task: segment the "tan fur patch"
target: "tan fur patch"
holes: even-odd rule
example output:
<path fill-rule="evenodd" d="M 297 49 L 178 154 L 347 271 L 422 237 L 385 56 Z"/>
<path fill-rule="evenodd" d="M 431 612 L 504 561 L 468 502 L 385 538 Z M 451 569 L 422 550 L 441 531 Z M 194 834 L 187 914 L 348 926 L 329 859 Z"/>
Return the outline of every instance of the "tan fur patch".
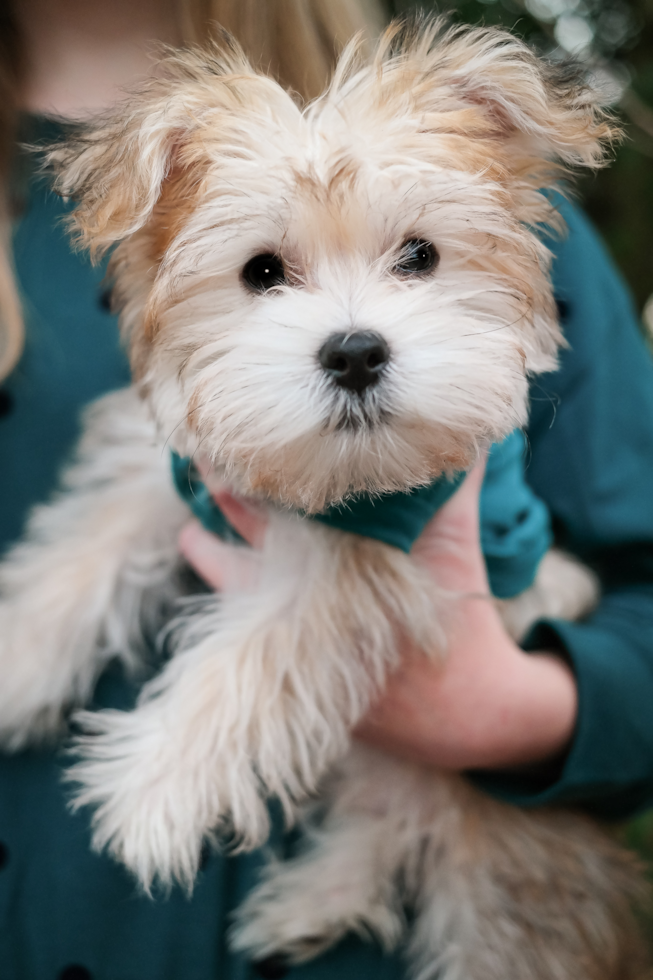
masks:
<path fill-rule="evenodd" d="M 195 212 L 202 199 L 204 191 L 203 179 L 207 164 L 195 163 L 190 167 L 184 167 L 177 161 L 162 184 L 160 196 L 152 213 L 148 228 L 152 260 L 156 263 L 160 263 L 170 246 Z"/>
<path fill-rule="evenodd" d="M 200 383 L 195 388 L 188 402 L 187 421 L 189 428 L 193 431 L 197 431 L 198 418 L 198 414 L 206 395 L 205 387 Z"/>
<path fill-rule="evenodd" d="M 468 870 L 461 866 L 460 873 L 487 876 L 502 895 L 500 906 L 486 908 L 487 920 L 478 921 L 490 948 L 502 919 L 521 934 L 512 954 L 507 942 L 502 951 L 503 968 L 500 980 L 523 980 L 528 962 L 528 980 L 547 980 L 554 975 L 577 980 L 642 980 L 650 976 L 648 955 L 633 909 L 646 898 L 644 882 L 637 860 L 588 819 L 568 811 L 554 810 L 519 811 L 465 787 L 459 787 L 464 816 L 461 857 Z"/>

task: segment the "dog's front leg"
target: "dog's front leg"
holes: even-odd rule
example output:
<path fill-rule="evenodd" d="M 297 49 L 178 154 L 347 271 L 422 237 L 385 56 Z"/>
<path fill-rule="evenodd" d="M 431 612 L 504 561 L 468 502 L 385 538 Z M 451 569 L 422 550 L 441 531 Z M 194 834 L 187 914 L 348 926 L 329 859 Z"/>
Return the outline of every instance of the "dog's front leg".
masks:
<path fill-rule="evenodd" d="M 415 774 L 419 768 L 354 742 L 348 754 L 327 777 L 321 793 L 316 822 L 314 805 L 305 806 L 304 821 L 306 832 L 299 855 L 287 861 L 272 861 L 265 869 L 261 882 L 238 909 L 229 945 L 255 959 L 279 955 L 289 964 L 296 964 L 312 959 L 339 941 L 349 931 L 365 938 L 375 937 L 390 952 L 405 936 L 406 867 L 420 858 L 421 800 L 416 798 Z"/>
<path fill-rule="evenodd" d="M 145 594 L 164 595 L 178 559 L 176 544 L 178 529 L 189 513 L 174 492 L 167 457 L 161 448 L 144 406 L 132 388 L 106 397 L 91 407 L 77 460 L 64 477 L 64 490 L 50 503 L 36 509 L 29 519 L 26 538 L 11 550 L 0 568 L 0 745 L 13 750 L 60 732 L 67 708 L 83 703 L 90 695 L 101 667 L 113 654 L 132 660 L 140 639 Z"/>
<path fill-rule="evenodd" d="M 82 759 L 71 773 L 80 787 L 76 802 L 95 806 L 95 845 L 107 847 L 133 870 L 146 888 L 156 876 L 165 884 L 177 879 L 190 886 L 196 873 L 202 841 L 208 832 L 229 831 L 247 849 L 264 842 L 268 829 L 266 797 L 277 796 L 290 816 L 296 803 L 312 792 L 328 766 L 346 750 L 349 732 L 398 658 L 396 631 L 408 632 L 418 643 L 434 645 L 437 634 L 433 596 L 408 556 L 377 542 L 333 531 L 299 518 L 277 514 L 272 519 L 256 587 L 250 591 L 209 598 L 183 630 L 179 649 L 162 674 L 146 687 L 136 711 L 87 713 L 79 719 L 88 733 L 79 744 Z"/>

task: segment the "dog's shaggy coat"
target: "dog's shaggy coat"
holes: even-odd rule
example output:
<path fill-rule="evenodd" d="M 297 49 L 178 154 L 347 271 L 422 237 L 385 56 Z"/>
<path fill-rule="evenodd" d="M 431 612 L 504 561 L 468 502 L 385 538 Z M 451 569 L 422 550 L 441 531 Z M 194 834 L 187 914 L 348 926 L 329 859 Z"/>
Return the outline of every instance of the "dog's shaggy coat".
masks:
<path fill-rule="evenodd" d="M 560 225 L 548 191 L 570 166 L 597 167 L 614 132 L 586 86 L 503 32 L 432 25 L 385 34 L 372 64 L 359 65 L 354 44 L 344 54 L 328 92 L 304 111 L 274 81 L 253 72 L 236 47 L 169 54 L 142 92 L 50 152 L 59 191 L 79 202 L 71 218 L 80 243 L 96 255 L 115 245 L 110 269 L 137 385 L 92 407 L 78 460 L 65 477 L 65 494 L 33 514 L 28 535 L 0 567 L 0 734 L 13 750 L 58 731 L 68 708 L 85 703 L 103 663 L 114 655 L 137 659 L 142 629 L 174 591 L 176 536 L 188 513 L 172 488 L 165 446 L 202 460 L 211 477 L 268 505 L 270 522 L 256 586 L 197 601 L 177 626 L 175 654 L 145 687 L 135 711 L 81 712 L 76 804 L 94 806 L 95 845 L 108 847 L 148 888 L 154 879 L 192 885 L 204 839 L 227 831 L 248 849 L 263 843 L 268 832 L 267 798 L 277 796 L 290 819 L 327 774 L 327 814 L 306 857 L 274 867 L 241 912 L 234 942 L 239 948 L 306 959 L 351 929 L 374 933 L 389 948 L 404 935 L 403 901 L 416 912 L 409 943 L 415 976 L 459 980 L 622 980 L 644 976 L 628 905 L 636 888 L 627 858 L 589 822 L 570 813 L 523 813 L 486 799 L 464 782 L 360 748 L 349 752 L 349 734 L 399 659 L 400 642 L 411 641 L 433 657 L 444 652 L 441 602 L 412 558 L 386 545 L 322 527 L 286 509 L 316 512 L 359 491 L 377 494 L 417 486 L 472 465 L 484 448 L 526 421 L 528 376 L 555 367 L 560 337 L 548 275 L 550 255 L 536 228 Z M 320 365 L 318 353 L 329 336 L 366 330 L 379 333 L 390 358 L 377 383 L 360 395 L 337 386 Z M 516 631 L 543 611 L 580 616 L 594 600 L 594 587 L 581 568 L 556 558 L 558 572 L 511 612 Z M 242 271 L 256 255 L 271 256 L 283 271 L 272 285 L 252 289 Z M 407 274 L 415 243 L 432 243 L 433 268 Z"/>

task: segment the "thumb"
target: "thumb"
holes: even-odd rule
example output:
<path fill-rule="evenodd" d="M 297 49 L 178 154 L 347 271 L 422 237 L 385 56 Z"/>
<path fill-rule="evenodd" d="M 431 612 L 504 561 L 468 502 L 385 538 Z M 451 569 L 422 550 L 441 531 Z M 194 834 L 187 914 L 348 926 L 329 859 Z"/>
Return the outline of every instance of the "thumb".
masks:
<path fill-rule="evenodd" d="M 486 469 L 486 457 L 484 456 L 467 475 L 458 490 L 436 514 L 433 522 L 440 532 L 445 531 L 450 535 L 457 534 L 462 541 L 471 543 L 479 539 L 480 529 L 480 494 Z"/>
<path fill-rule="evenodd" d="M 470 472 L 454 495 L 438 512 L 425 529 L 413 548 L 413 554 L 417 561 L 426 568 L 440 586 L 449 590 L 487 593 L 489 589 L 485 561 L 481 550 L 479 510 L 480 496 L 485 470 L 485 457 Z"/>

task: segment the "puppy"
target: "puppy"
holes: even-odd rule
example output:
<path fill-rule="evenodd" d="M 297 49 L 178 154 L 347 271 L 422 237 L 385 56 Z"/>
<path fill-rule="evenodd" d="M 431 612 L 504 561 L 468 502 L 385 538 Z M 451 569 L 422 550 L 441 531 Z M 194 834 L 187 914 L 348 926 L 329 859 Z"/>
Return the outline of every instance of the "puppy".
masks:
<path fill-rule="evenodd" d="M 278 797 L 289 819 L 330 770 L 326 816 L 309 855 L 271 872 L 244 908 L 234 940 L 237 948 L 306 960 L 351 929 L 374 933 L 389 949 L 404 936 L 403 904 L 416 913 L 409 946 L 415 975 L 474 980 L 638 977 L 630 917 L 631 878 L 627 860 L 592 824 L 567 812 L 526 814 L 484 798 L 460 778 L 397 762 L 369 749 L 350 750 L 350 732 L 399 660 L 400 641 L 410 641 L 431 657 L 442 654 L 442 605 L 410 556 L 384 542 L 337 530 L 307 517 L 362 494 L 403 493 L 461 473 L 526 420 L 528 377 L 554 367 L 560 338 L 548 274 L 550 255 L 536 228 L 560 226 L 548 191 L 571 166 L 597 167 L 613 131 L 586 88 L 503 32 L 429 24 L 416 31 L 390 29 L 371 64 L 359 63 L 355 44 L 345 52 L 326 95 L 304 110 L 272 80 L 253 71 L 235 45 L 169 54 L 143 91 L 48 154 L 60 192 L 78 202 L 71 220 L 79 241 L 94 257 L 113 247 L 111 275 L 136 382 L 132 389 L 105 397 L 90 410 L 77 462 L 65 476 L 65 494 L 33 514 L 26 537 L 0 569 L 0 724 L 4 745 L 15 749 L 59 731 L 67 710 L 86 701 L 103 664 L 115 654 L 136 660 L 148 611 L 174 591 L 177 534 L 189 511 L 172 486 L 168 448 L 200 462 L 212 488 L 220 482 L 266 505 L 271 520 L 255 586 L 199 601 L 177 626 L 175 654 L 145 687 L 135 711 L 82 712 L 77 804 L 94 806 L 95 843 L 126 863 L 146 889 L 156 879 L 192 886 L 204 838 L 228 832 L 246 849 L 262 844 L 269 832 L 267 798 Z M 563 588 L 559 577 L 530 595 L 527 620 L 548 609 L 580 616 L 595 594 L 581 570 Z M 340 383 L 352 369 L 350 337 L 357 343 L 356 383 Z"/>

